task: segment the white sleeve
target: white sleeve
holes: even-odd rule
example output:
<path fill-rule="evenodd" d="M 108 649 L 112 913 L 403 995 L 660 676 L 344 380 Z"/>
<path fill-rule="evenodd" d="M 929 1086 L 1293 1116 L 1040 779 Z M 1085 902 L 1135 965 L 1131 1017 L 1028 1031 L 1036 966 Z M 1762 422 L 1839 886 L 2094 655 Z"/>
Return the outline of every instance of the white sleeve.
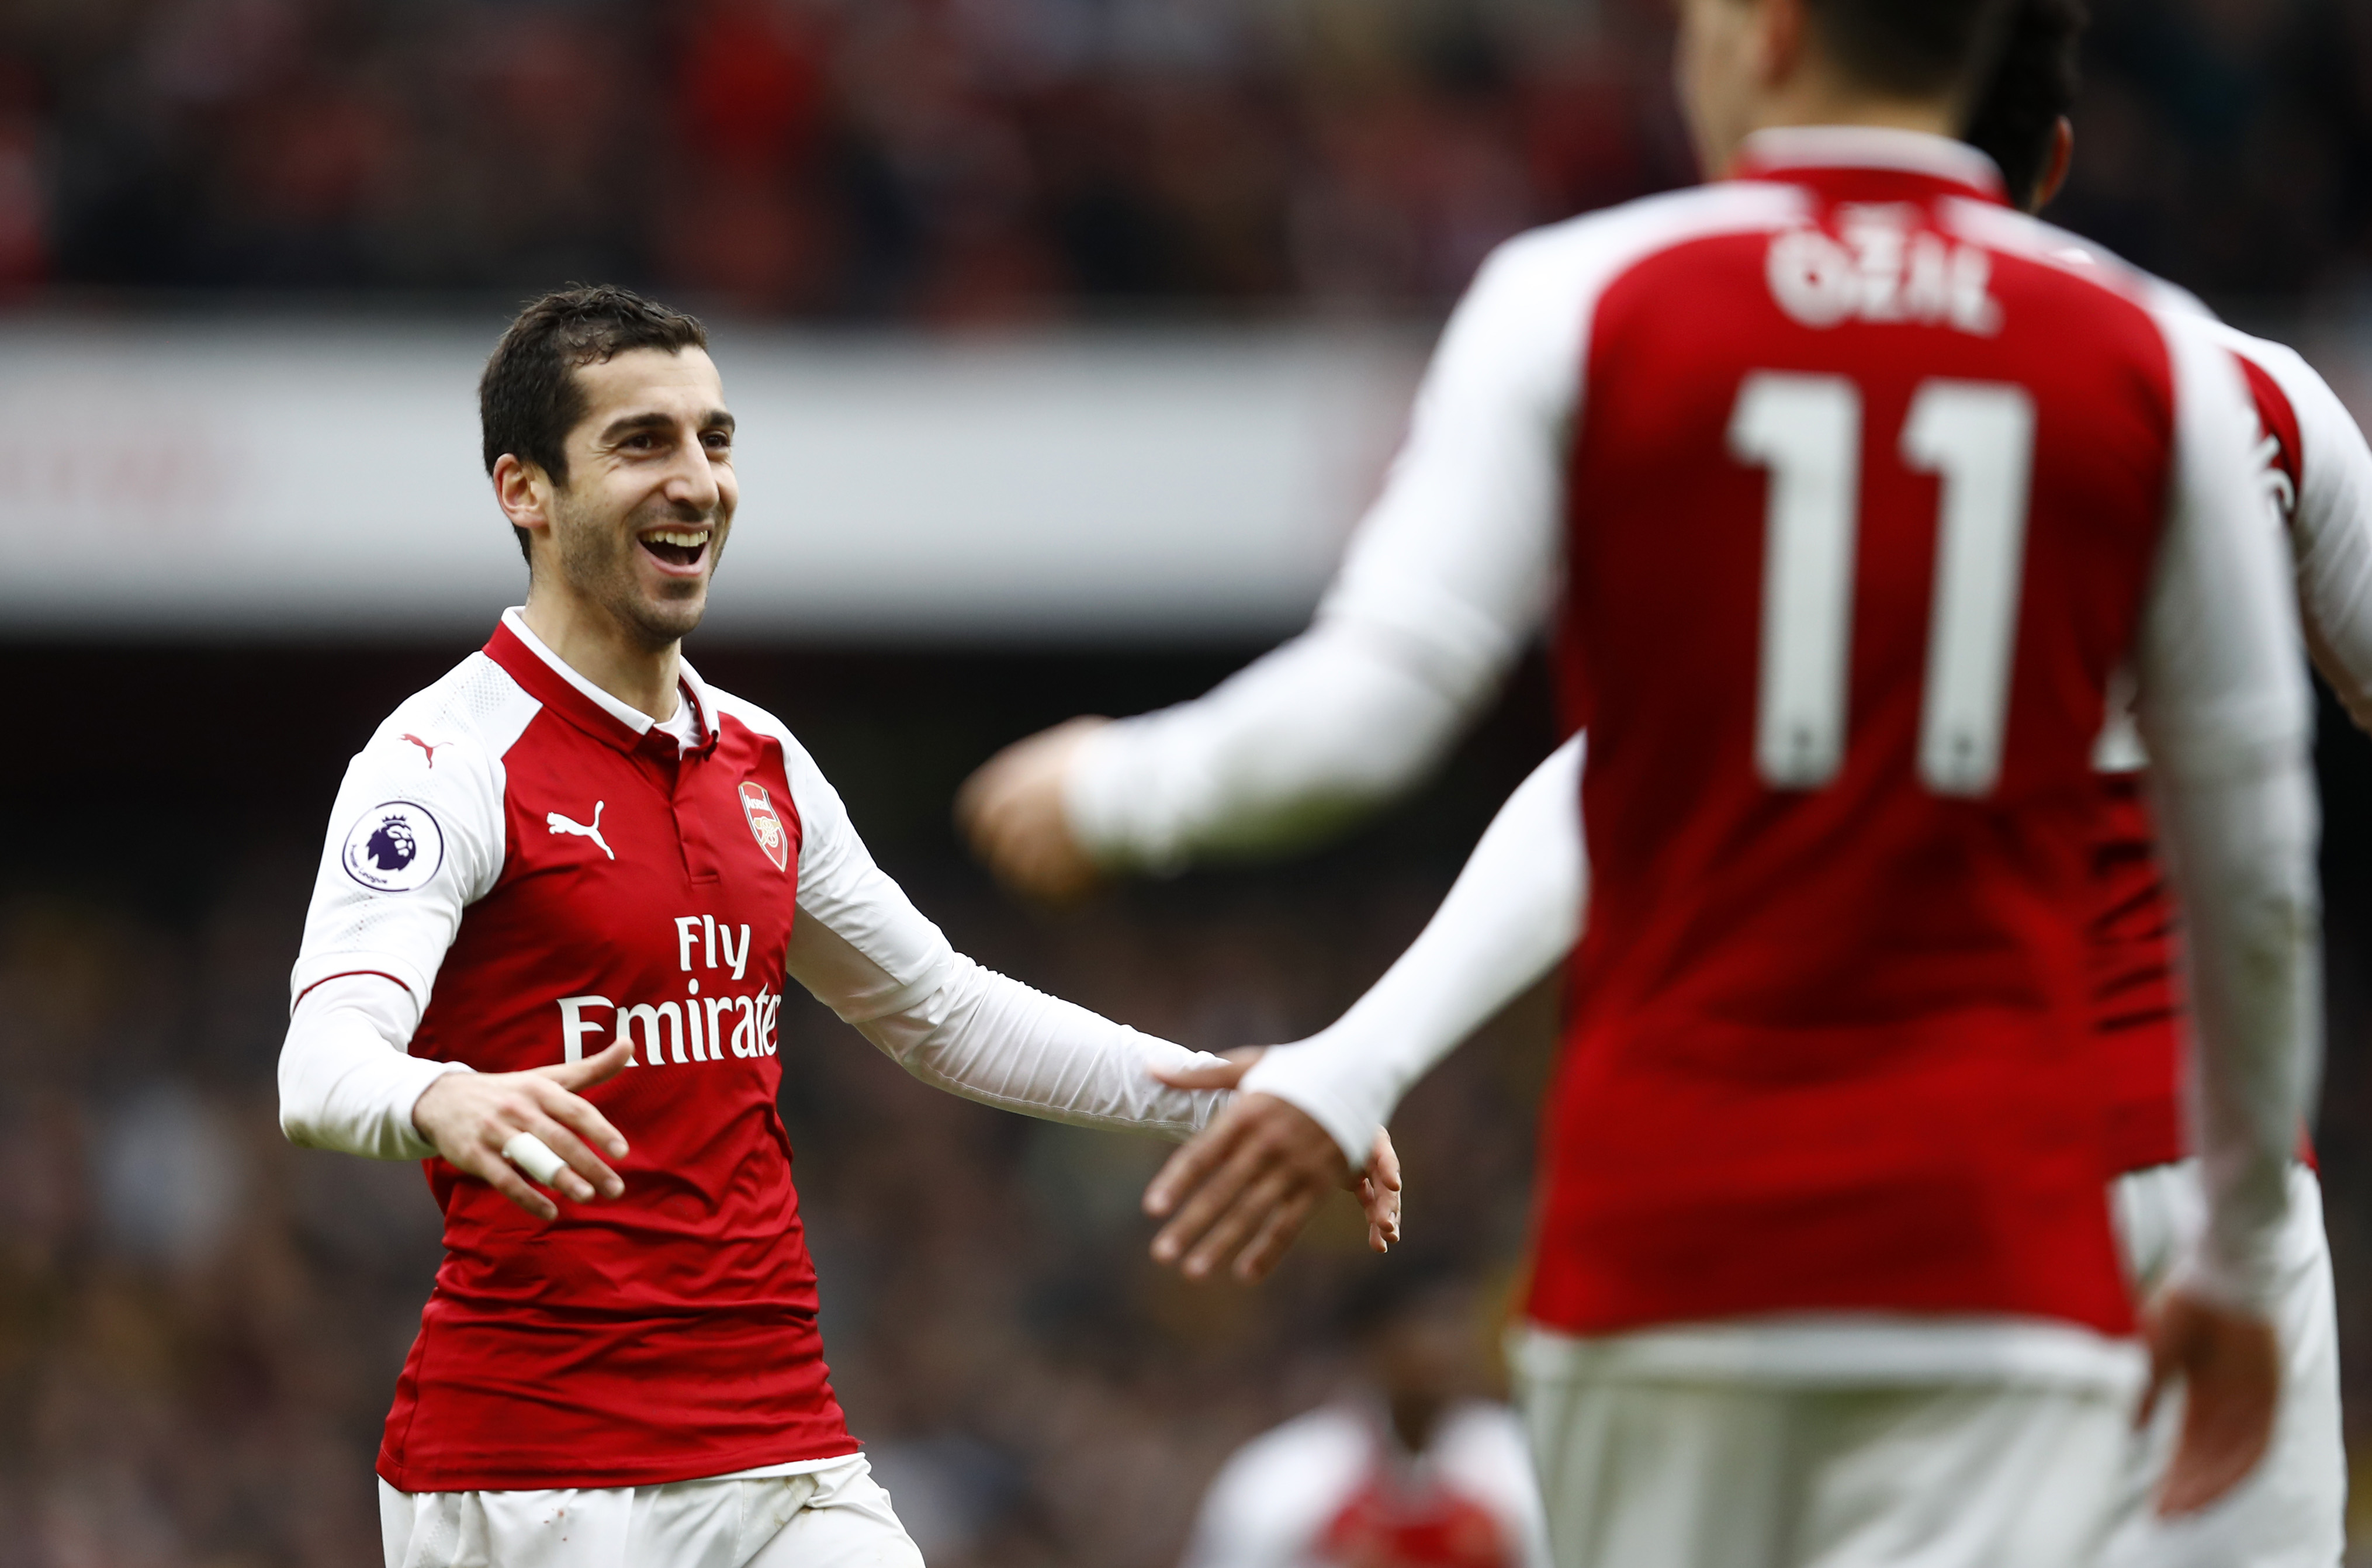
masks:
<path fill-rule="evenodd" d="M 1203 1127 L 1225 1100 L 1224 1092 L 1171 1089 L 1149 1075 L 1156 1066 L 1216 1065 L 1222 1059 L 1147 1036 L 993 972 L 959 953 L 871 859 L 838 796 L 796 741 L 779 730 L 801 828 L 797 910 L 785 958 L 789 974 L 904 1069 L 925 1083 L 992 1106 L 1077 1125 L 1130 1128 L 1183 1138 Z"/>
<path fill-rule="evenodd" d="M 412 1109 L 427 1085 L 447 1073 L 470 1070 L 464 1063 L 413 1059 L 405 1051 L 422 1012 L 410 991 L 382 973 L 338 975 L 311 987 L 298 999 L 280 1057 L 278 1074 L 282 1128 L 294 1144 L 385 1159 L 424 1159 L 436 1152 L 413 1123 Z"/>
<path fill-rule="evenodd" d="M 2300 484 L 2289 508 L 2299 606 L 2307 644 L 2318 667 L 2358 726 L 2372 730 L 2372 452 L 2356 423 L 2326 382 L 2291 349 L 2232 332 L 2237 350 L 2264 370 L 2287 398 L 2298 424 Z"/>
<path fill-rule="evenodd" d="M 1579 804 L 1585 738 L 1576 735 L 1536 769 L 1494 817 L 1441 906 L 1407 951 L 1337 1022 L 1308 1040 L 1269 1051 L 1242 1081 L 1243 1091 L 1273 1094 L 1308 1113 L 1331 1133 L 1356 1168 L 1407 1088 L 1500 1009 L 1555 968 L 1577 940 L 1588 889 Z"/>
<path fill-rule="evenodd" d="M 430 1081 L 459 1065 L 414 1061 L 404 1054 L 466 907 L 492 888 L 506 852 L 501 765 L 472 739 L 439 731 L 411 739 L 391 721 L 351 763 L 336 799 L 292 981 L 292 1016 L 278 1070 L 282 1128 L 296 1144 L 384 1158 L 418 1158 L 433 1152 L 412 1126 L 411 1108 Z"/>
<path fill-rule="evenodd" d="M 1089 854 L 1108 865 L 1169 871 L 1205 853 L 1275 848 L 1337 824 L 1409 788 L 1439 761 L 1541 624 L 1560 570 L 1560 458 L 1576 393 L 1583 290 L 1553 246 L 1529 236 L 1505 246 L 1486 263 L 1450 320 L 1420 389 L 1409 437 L 1309 630 L 1198 700 L 1105 726 L 1082 747 L 1066 784 L 1066 811 Z"/>
<path fill-rule="evenodd" d="M 2311 702 L 2296 651 L 2297 616 L 2279 521 L 2259 482 L 2245 433 L 2255 428 L 2235 364 L 2203 328 L 2162 318 L 2176 372 L 2177 468 L 2166 528 L 2136 645 L 2137 715 L 2148 747 L 2166 858 L 2187 923 L 2187 947 L 2197 1024 L 2191 1079 L 2196 1135 L 2208 1189 L 2209 1220 L 2197 1254 L 2182 1270 L 2192 1285 L 2229 1304 L 2260 1311 L 2270 1307 L 2292 1156 L 2313 1090 L 2321 1049 L 2319 911 L 2315 867 L 2317 807 L 2309 763 Z"/>

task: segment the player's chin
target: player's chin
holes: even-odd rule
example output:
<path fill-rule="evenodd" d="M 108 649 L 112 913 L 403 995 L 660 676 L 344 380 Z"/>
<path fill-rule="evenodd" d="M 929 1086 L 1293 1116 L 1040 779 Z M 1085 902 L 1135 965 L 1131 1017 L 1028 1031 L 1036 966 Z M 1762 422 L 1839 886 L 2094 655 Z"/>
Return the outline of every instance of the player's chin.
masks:
<path fill-rule="evenodd" d="M 704 615 L 708 586 L 705 577 L 695 580 L 671 579 L 645 586 L 636 615 L 645 632 L 662 640 L 679 640 L 695 630 Z"/>

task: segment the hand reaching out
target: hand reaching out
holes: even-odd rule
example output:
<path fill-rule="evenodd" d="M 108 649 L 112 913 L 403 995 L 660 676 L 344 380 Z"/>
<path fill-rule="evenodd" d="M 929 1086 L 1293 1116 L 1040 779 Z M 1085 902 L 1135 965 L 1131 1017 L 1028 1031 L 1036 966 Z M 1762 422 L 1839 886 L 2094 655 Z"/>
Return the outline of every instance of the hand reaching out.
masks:
<path fill-rule="evenodd" d="M 558 1207 L 517 1172 L 503 1151 L 514 1137 L 525 1132 L 542 1142 L 563 1163 L 551 1185 L 576 1202 L 620 1196 L 623 1182 L 594 1151 L 596 1145 L 614 1160 L 627 1154 L 627 1142 L 600 1112 L 576 1092 L 612 1077 L 627 1064 L 633 1043 L 622 1039 L 598 1054 L 577 1062 L 506 1074 L 448 1073 L 434 1080 L 413 1106 L 413 1123 L 449 1164 L 492 1186 L 524 1211 L 545 1222 L 558 1217 Z"/>
<path fill-rule="evenodd" d="M 1398 1158 L 1388 1133 L 1380 1131 L 1366 1167 L 1352 1173 L 1331 1134 L 1298 1108 L 1273 1096 L 1238 1095 L 1208 1127 L 1176 1152 L 1148 1187 L 1144 1202 L 1147 1214 L 1169 1220 L 1152 1244 L 1152 1257 L 1198 1281 L 1228 1263 L 1239 1281 L 1253 1283 L 1273 1271 L 1328 1190 L 1346 1187 L 1357 1196 L 1367 1222 L 1369 1247 L 1380 1254 L 1400 1239 L 1401 1180 Z M 1256 1049 L 1231 1052 L 1227 1065 L 1156 1073 L 1160 1081 L 1180 1088 L 1235 1088 L 1262 1053 Z"/>
<path fill-rule="evenodd" d="M 983 862 L 1008 887 L 1029 897 L 1058 903 L 1073 901 L 1095 889 L 1102 874 L 1071 832 L 1064 803 L 1064 782 L 1073 758 L 1085 738 L 1109 720 L 1083 716 L 1011 744 L 975 772 L 960 788 L 955 807 L 959 827 Z"/>

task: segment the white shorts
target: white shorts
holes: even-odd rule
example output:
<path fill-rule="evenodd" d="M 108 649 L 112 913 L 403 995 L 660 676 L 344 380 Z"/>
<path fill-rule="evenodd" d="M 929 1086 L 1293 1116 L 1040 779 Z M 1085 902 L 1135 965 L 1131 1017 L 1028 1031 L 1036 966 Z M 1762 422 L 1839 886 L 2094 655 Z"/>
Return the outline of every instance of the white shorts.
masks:
<path fill-rule="evenodd" d="M 2130 1444 L 2128 1402 L 2110 1388 L 1980 1385 L 1839 1388 L 1771 1383 L 1542 1376 L 1527 1370 L 1518 1380 L 1557 1568 L 2090 1568 L 2109 1528 L 2112 1495 Z"/>
<path fill-rule="evenodd" d="M 2331 1267 L 2318 1180 L 2301 1165 L 2292 1169 L 2290 1219 L 2281 1252 L 2282 1287 L 2277 1323 L 2285 1359 L 2282 1400 L 2272 1446 L 2257 1471 L 2230 1495 L 2200 1515 L 2171 1522 L 2157 1516 L 2151 1504 L 2180 1430 L 2180 1398 L 2166 1402 L 2133 1445 L 2105 1568 L 2335 1568 L 2343 1555 L 2347 1478 L 2342 1430 L 2338 1342 Z M 2141 1292 L 2159 1283 L 2203 1224 L 2204 1197 L 2195 1159 L 2128 1175 L 2114 1185 L 2115 1208 L 2129 1270 Z"/>
<path fill-rule="evenodd" d="M 805 1473 L 756 1479 L 709 1479 L 632 1488 L 405 1493 L 378 1481 L 386 1568 L 923 1568 L 923 1560 L 861 1454 Z"/>

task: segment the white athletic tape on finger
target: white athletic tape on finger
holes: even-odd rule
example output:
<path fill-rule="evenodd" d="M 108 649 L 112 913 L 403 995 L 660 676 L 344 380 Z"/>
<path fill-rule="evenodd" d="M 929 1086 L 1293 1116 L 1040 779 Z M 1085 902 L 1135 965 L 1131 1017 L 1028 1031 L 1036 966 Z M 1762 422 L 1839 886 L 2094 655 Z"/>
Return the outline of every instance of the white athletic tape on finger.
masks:
<path fill-rule="evenodd" d="M 510 1138 L 502 1150 L 505 1158 L 540 1184 L 552 1188 L 565 1163 L 539 1138 L 531 1132 L 522 1132 Z"/>

